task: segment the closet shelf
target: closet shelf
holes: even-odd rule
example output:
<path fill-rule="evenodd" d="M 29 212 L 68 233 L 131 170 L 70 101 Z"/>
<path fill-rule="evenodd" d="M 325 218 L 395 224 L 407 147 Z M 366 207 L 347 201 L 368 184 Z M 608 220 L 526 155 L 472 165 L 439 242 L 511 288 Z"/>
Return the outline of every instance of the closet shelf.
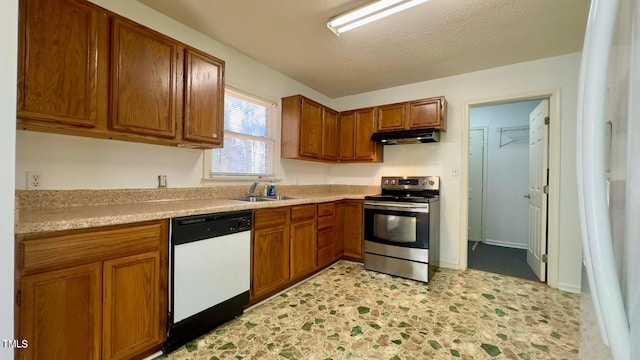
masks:
<path fill-rule="evenodd" d="M 519 143 L 528 143 L 529 137 L 529 126 L 516 126 L 514 127 L 503 127 L 496 129 L 499 133 L 499 149 L 510 144 Z"/>

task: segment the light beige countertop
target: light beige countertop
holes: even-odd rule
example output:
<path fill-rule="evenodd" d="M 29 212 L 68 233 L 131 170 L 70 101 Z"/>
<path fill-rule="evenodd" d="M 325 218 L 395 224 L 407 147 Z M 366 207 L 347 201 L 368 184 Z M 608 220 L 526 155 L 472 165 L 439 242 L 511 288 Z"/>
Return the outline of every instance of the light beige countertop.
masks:
<path fill-rule="evenodd" d="M 162 219 L 192 215 L 254 209 L 336 201 L 346 199 L 363 199 L 365 194 L 375 194 L 380 188 L 373 186 L 319 185 L 315 186 L 285 186 L 278 194 L 292 196 L 296 199 L 255 202 L 244 202 L 230 199 L 244 195 L 248 187 L 231 187 L 175 189 L 109 190 L 16 191 L 16 212 L 15 235 L 86 228 Z M 263 189 L 259 188 L 256 194 L 261 194 Z"/>

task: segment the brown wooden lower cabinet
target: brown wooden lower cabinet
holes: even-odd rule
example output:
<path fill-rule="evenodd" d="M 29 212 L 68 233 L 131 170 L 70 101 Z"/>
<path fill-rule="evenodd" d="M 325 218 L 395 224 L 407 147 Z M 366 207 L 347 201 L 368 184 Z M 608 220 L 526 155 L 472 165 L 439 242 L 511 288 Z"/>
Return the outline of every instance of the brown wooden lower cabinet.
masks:
<path fill-rule="evenodd" d="M 289 220 L 290 208 L 284 207 L 272 209 L 261 209 L 254 212 L 254 226 L 251 250 L 251 289 L 250 294 L 252 303 L 256 299 L 261 299 L 279 290 L 289 282 L 289 250 Z"/>
<path fill-rule="evenodd" d="M 160 306 L 162 302 L 160 287 L 160 255 L 158 251 L 146 253 L 108 261 L 104 263 L 103 274 L 104 280 L 103 329 L 103 359 L 128 359 L 164 341 L 165 330 L 160 327 Z"/>
<path fill-rule="evenodd" d="M 94 263 L 85 265 L 23 277 L 20 282 L 21 303 L 16 309 L 19 313 L 18 320 L 20 327 L 16 338 L 28 340 L 29 346 L 16 352 L 16 359 L 100 359 L 101 343 L 102 297 L 102 263 Z"/>
<path fill-rule="evenodd" d="M 336 254 L 335 247 L 337 242 L 336 219 L 335 213 L 336 205 L 334 202 L 318 204 L 317 247 L 318 267 L 323 267 L 342 257 L 342 253 Z"/>
<path fill-rule="evenodd" d="M 362 200 L 347 200 L 334 202 L 255 210 L 253 226 L 250 304 L 254 304 L 280 291 L 309 276 L 341 258 L 363 262 L 362 231 Z"/>
<path fill-rule="evenodd" d="M 338 224 L 338 234 L 339 242 L 336 251 L 342 250 L 343 258 L 347 260 L 362 262 L 363 258 L 363 202 L 359 200 L 347 200 L 337 204 Z"/>
<path fill-rule="evenodd" d="M 141 358 L 158 350 L 165 339 L 167 306 L 167 263 L 168 228 L 166 220 L 108 227 L 22 236 L 16 237 L 16 289 L 18 293 L 16 309 L 16 337 L 30 342 L 28 348 L 16 350 L 16 359 L 126 359 Z M 68 243 L 78 244 L 84 239 L 85 243 L 74 251 L 69 251 Z"/>
<path fill-rule="evenodd" d="M 316 204 L 306 205 L 295 206 L 291 208 L 291 221 L 290 244 L 291 253 L 290 262 L 290 280 L 298 280 L 315 271 L 317 267 L 317 241 L 316 218 Z"/>

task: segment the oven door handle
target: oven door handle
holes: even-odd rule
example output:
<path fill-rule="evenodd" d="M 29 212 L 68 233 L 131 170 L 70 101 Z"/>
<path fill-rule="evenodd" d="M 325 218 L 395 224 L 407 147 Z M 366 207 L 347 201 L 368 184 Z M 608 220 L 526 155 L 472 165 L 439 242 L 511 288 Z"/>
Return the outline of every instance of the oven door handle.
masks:
<path fill-rule="evenodd" d="M 413 213 L 429 213 L 429 208 L 428 204 L 425 206 L 421 206 L 417 207 L 414 205 L 397 204 L 381 203 L 365 203 L 364 206 L 365 209 L 378 210 L 385 210 L 406 212 Z"/>

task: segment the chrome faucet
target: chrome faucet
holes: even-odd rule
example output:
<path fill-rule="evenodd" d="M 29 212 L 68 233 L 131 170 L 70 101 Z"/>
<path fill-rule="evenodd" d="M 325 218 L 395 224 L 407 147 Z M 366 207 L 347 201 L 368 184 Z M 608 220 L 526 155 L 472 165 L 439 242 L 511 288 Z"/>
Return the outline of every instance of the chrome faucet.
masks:
<path fill-rule="evenodd" d="M 250 188 L 249 192 L 249 196 L 251 197 L 255 196 L 255 190 L 258 184 L 258 181 L 257 181 L 253 183 Z"/>

